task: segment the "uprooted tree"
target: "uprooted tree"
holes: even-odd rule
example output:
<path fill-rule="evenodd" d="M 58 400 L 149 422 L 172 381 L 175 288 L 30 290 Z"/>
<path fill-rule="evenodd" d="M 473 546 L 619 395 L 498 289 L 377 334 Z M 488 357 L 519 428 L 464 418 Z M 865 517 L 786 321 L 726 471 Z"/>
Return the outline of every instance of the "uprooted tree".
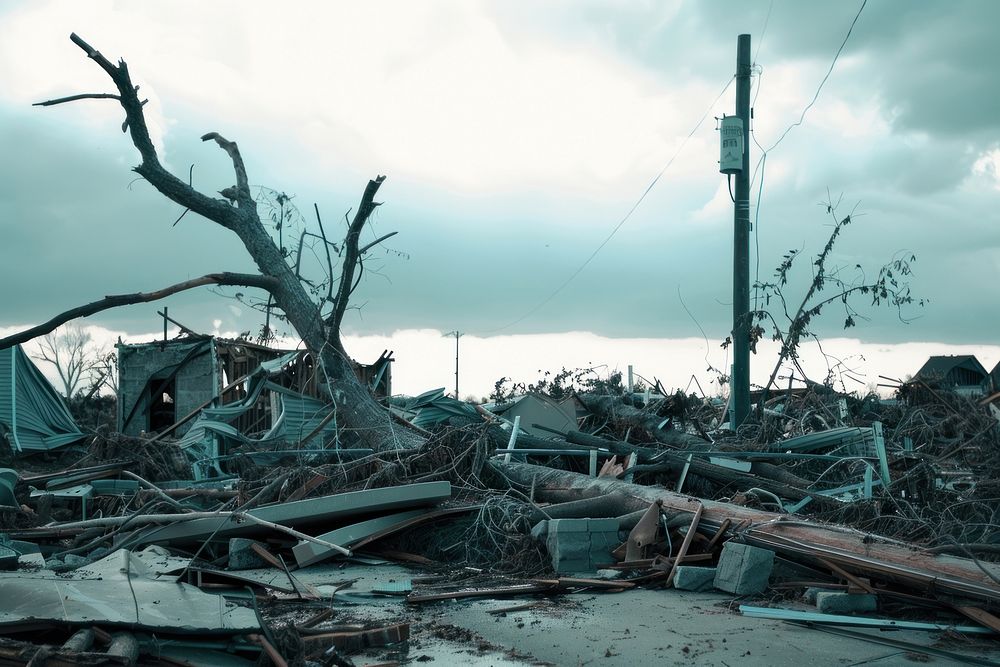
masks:
<path fill-rule="evenodd" d="M 412 447 L 423 443 L 422 435 L 392 420 L 391 415 L 375 401 L 369 390 L 356 378 L 355 365 L 344 348 L 340 330 L 363 256 L 374 244 L 360 245 L 361 232 L 378 203 L 374 199 L 385 176 L 369 181 L 343 241 L 341 271 L 336 290 L 331 289 L 327 297 L 314 300 L 293 267 L 265 229 L 252 196 L 244 163 L 237 144 L 212 131 L 202 136 L 202 141 L 213 141 L 228 154 L 234 168 L 236 185 L 221 192 L 225 199 L 205 195 L 167 170 L 160 160 L 149 133 L 140 98 L 123 59 L 116 65 L 74 33 L 69 38 L 110 77 L 118 92 L 79 94 L 38 103 L 42 107 L 85 99 L 116 99 L 126 114 L 123 129 L 128 131 L 142 162 L 132 169 L 171 201 L 235 233 L 256 264 L 259 274 L 223 272 L 210 274 L 151 292 L 116 295 L 65 311 L 45 323 L 0 340 L 0 350 L 49 333 L 65 322 L 120 306 L 157 300 L 191 288 L 209 285 L 254 287 L 267 291 L 270 302 L 277 307 L 315 357 L 322 382 L 337 413 L 338 423 L 357 436 L 365 445 L 378 450 Z"/>

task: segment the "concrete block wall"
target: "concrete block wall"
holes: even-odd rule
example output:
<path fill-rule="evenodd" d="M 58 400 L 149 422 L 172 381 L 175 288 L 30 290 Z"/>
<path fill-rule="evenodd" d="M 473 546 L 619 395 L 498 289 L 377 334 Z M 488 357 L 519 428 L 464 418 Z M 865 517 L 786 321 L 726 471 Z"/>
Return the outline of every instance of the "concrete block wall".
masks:
<path fill-rule="evenodd" d="M 122 424 L 135 403 L 143 397 L 151 378 L 166 376 L 185 358 L 194 346 L 204 344 L 202 340 L 192 341 L 168 341 L 137 345 L 118 345 L 119 365 L 118 429 L 127 435 L 137 435 L 149 427 L 147 411 L 142 404 L 126 428 Z M 218 378 L 214 345 L 209 345 L 206 352 L 190 360 L 178 373 L 175 380 L 174 410 L 178 419 L 186 415 L 216 395 Z M 189 428 L 190 422 L 176 430 L 175 435 L 181 435 Z"/>

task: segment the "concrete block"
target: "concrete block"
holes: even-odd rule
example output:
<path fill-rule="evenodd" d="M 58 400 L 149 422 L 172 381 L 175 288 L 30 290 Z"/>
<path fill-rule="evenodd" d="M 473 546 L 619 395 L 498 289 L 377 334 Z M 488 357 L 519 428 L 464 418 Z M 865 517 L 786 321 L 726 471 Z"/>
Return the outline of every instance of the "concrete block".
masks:
<path fill-rule="evenodd" d="M 721 553 L 714 581 L 715 588 L 737 595 L 749 595 L 759 593 L 766 589 L 773 565 L 774 552 L 764 549 L 730 541 L 725 544 Z"/>
<path fill-rule="evenodd" d="M 227 569 L 232 570 L 237 570 L 254 569 L 268 567 L 268 563 L 251 549 L 253 544 L 265 545 L 254 540 L 243 538 L 231 538 L 229 542 L 229 559 Z"/>
<path fill-rule="evenodd" d="M 589 542 L 583 542 L 576 540 L 569 540 L 564 537 L 561 539 L 550 535 L 546 543 L 550 555 L 554 561 L 569 560 L 575 560 L 590 561 L 591 553 Z"/>
<path fill-rule="evenodd" d="M 803 598 L 807 603 L 815 605 L 817 600 L 817 596 L 819 593 L 842 592 L 838 590 L 821 588 L 822 587 L 808 587 L 803 594 Z"/>
<path fill-rule="evenodd" d="M 548 521 L 546 526 L 541 526 L 542 521 L 533 528 L 532 534 L 540 538 L 544 532 L 546 546 L 552 560 L 553 567 L 557 572 L 567 573 L 593 572 L 599 567 L 613 561 L 611 551 L 618 546 L 618 519 L 555 519 Z"/>
<path fill-rule="evenodd" d="M 675 573 L 673 583 L 675 588 L 680 590 L 697 591 L 706 591 L 714 588 L 714 582 L 716 574 L 716 568 L 710 567 L 678 566 Z"/>
<path fill-rule="evenodd" d="M 868 613 L 876 611 L 877 607 L 877 599 L 875 595 L 867 594 L 854 594 L 839 592 L 819 592 L 816 597 L 816 606 L 821 613 L 837 614 Z"/>

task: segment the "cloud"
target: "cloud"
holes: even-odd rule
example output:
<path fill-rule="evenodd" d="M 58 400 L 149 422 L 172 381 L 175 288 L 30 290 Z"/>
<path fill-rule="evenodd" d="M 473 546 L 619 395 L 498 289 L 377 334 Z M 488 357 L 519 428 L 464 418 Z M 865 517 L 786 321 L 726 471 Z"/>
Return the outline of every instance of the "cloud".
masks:
<path fill-rule="evenodd" d="M 733 70 L 736 34 L 750 31 L 762 74 L 755 78 L 754 138 L 767 147 L 800 115 L 825 73 L 859 4 L 774 2 L 766 34 L 760 34 L 770 3 L 456 2 L 291 5 L 279 11 L 265 2 L 86 3 L 43 1 L 6 6 L 0 56 L 0 175 L 8 186 L 0 200 L 6 242 L 0 247 L 2 324 L 24 324 L 105 294 L 155 288 L 210 271 L 251 269 L 249 257 L 231 235 L 191 214 L 172 227 L 181 211 L 134 178 L 135 152 L 118 130 L 122 112 L 110 101 L 29 110 L 32 101 L 75 92 L 108 90 L 108 80 L 65 36 L 74 29 L 111 58 L 124 56 L 141 87 L 169 165 L 208 193 L 233 184 L 227 156 L 197 138 L 212 129 L 240 142 L 252 181 L 294 194 L 310 225 L 315 201 L 334 235 L 369 177 L 389 172 L 373 233 L 401 232 L 371 256 L 346 327 L 357 334 L 427 327 L 510 334 L 587 329 L 608 336 L 691 336 L 700 324 L 714 340 L 730 329 L 732 216 L 711 117 L 732 112 L 733 90 L 711 105 Z M 876 313 L 859 334 L 883 342 L 911 338 L 971 342 L 991 340 L 1000 316 L 967 303 L 990 303 L 999 238 L 991 219 L 998 184 L 993 82 L 991 20 L 1000 10 L 995 2 L 917 3 L 889 0 L 869 3 L 815 106 L 772 152 L 753 189 L 754 273 L 766 278 L 789 247 L 815 253 L 825 243 L 830 223 L 820 205 L 829 195 L 866 214 L 839 240 L 838 257 L 874 270 L 902 247 L 919 256 L 914 291 L 932 298 L 921 319 L 902 329 L 889 313 Z M 256 330 L 258 313 L 206 290 L 169 300 L 170 311 L 194 329 Z M 505 328 L 554 293 L 603 242 L 680 146 L 706 109 L 710 116 L 635 212 L 578 276 L 529 318 Z M 159 304 L 102 315 L 107 326 L 147 330 Z M 836 317 L 820 331 L 837 335 Z M 809 284 L 807 269 L 791 290 Z M 691 317 L 676 298 L 680 288 Z"/>

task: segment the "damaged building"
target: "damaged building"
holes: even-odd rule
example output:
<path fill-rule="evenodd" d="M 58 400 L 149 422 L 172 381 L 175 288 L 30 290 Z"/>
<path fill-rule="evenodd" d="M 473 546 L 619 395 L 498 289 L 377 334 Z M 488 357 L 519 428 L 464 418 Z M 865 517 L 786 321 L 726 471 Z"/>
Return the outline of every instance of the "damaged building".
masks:
<path fill-rule="evenodd" d="M 269 376 L 269 383 L 308 398 L 324 400 L 314 357 L 307 350 L 282 350 L 267 347 L 243 340 L 233 340 L 205 335 L 190 335 L 179 338 L 138 344 L 118 343 L 119 384 L 117 426 L 120 433 L 135 436 L 144 433 L 163 433 L 169 429 L 175 437 L 180 437 L 191 428 L 191 421 L 183 421 L 207 407 L 219 407 L 246 400 L 249 389 L 248 378 L 265 363 L 286 358 L 279 371 Z M 276 392 L 265 389 L 258 400 L 231 423 L 241 433 L 265 432 L 273 427 L 280 413 Z M 357 364 L 355 369 L 359 379 L 373 390 L 376 397 L 383 399 L 391 394 L 391 352 L 384 352 L 373 365 Z"/>

